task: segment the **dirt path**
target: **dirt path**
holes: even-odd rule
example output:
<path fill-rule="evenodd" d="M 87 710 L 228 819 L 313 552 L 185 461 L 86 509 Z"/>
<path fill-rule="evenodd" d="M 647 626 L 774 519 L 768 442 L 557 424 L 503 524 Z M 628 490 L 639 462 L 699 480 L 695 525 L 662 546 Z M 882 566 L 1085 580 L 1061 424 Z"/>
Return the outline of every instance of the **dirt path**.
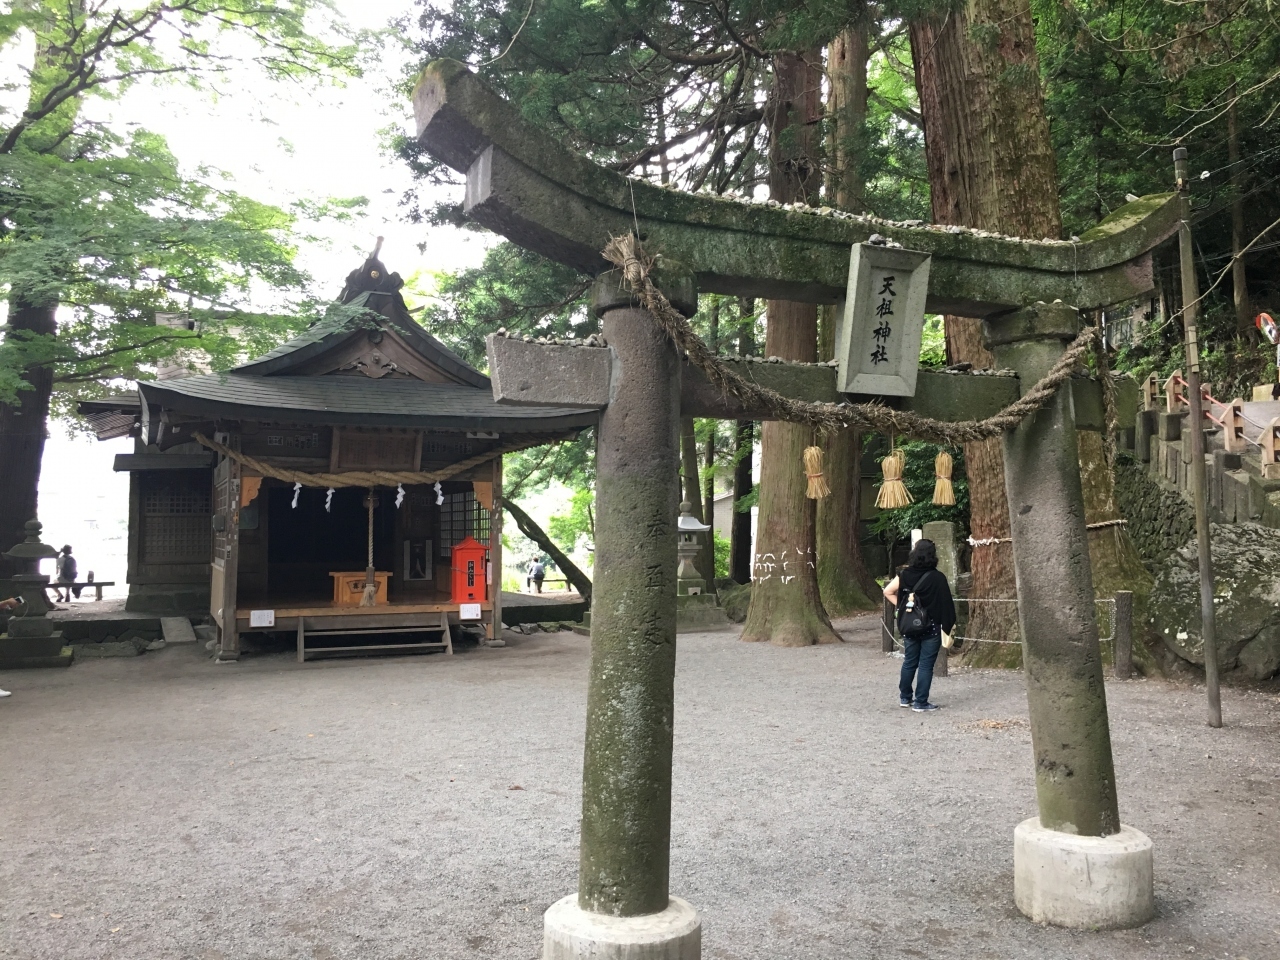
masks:
<path fill-rule="evenodd" d="M 568 634 L 517 637 L 507 649 L 389 660 L 297 663 L 279 654 L 216 667 L 190 646 L 56 670 L 0 673 L 13 698 L 0 702 L 0 956 L 52 960 L 200 960 L 538 957 L 543 909 L 574 889 L 587 640 Z M 1141 930 L 1094 934 L 1035 927 L 1012 905 L 1012 829 L 1035 810 L 1022 675 L 998 672 L 958 673 L 935 683 L 936 715 L 916 715 L 896 707 L 896 661 L 880 655 L 874 619 L 841 623 L 850 644 L 794 651 L 739 643 L 731 632 L 680 637 L 672 884 L 704 913 L 704 958 L 921 958 L 945 960 L 1146 960 L 1170 957 L 1280 959 L 1280 697 L 1224 690 L 1225 729 L 1206 728 L 1199 691 L 1146 681 L 1108 684 L 1123 818 L 1154 838 L 1159 918 Z"/>

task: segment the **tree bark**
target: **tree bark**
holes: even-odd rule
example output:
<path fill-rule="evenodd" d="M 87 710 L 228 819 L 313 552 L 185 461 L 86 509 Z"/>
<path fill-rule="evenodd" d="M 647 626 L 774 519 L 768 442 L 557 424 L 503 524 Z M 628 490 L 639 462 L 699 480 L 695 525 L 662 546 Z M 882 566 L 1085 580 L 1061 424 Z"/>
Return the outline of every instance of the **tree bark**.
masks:
<path fill-rule="evenodd" d="M 26 370 L 21 380 L 30 388 L 20 390 L 16 404 L 0 404 L 0 553 L 7 551 L 25 538 L 24 524 L 37 516 L 39 482 L 53 382 L 53 370 L 46 366 L 37 366 Z M 55 336 L 57 301 L 46 303 L 27 303 L 16 293 L 11 295 L 8 323 L 10 336 L 17 331 L 39 336 Z M 5 579 L 21 571 L 14 561 L 0 556 L 0 579 Z"/>
<path fill-rule="evenodd" d="M 733 502 L 730 538 L 730 578 L 741 585 L 751 583 L 752 547 L 751 513 L 738 511 L 737 505 L 740 500 L 750 494 L 753 488 L 753 465 L 754 421 L 742 420 L 735 424 L 735 458 L 732 498 Z M 751 322 L 740 322 L 738 349 L 740 356 L 753 355 L 756 348 Z M 742 297 L 739 301 L 739 317 L 751 317 L 754 313 L 754 300 Z"/>
<path fill-rule="evenodd" d="M 1231 216 L 1231 245 L 1234 259 L 1232 263 L 1233 301 L 1236 316 L 1237 334 L 1256 343 L 1258 335 L 1253 321 L 1244 260 L 1239 254 L 1245 245 L 1244 190 L 1244 178 L 1240 163 L 1241 157 L 1236 85 L 1233 81 L 1228 92 L 1230 100 L 1227 114 L 1228 134 L 1228 156 L 1231 172 L 1230 179 L 1232 187 Z"/>
<path fill-rule="evenodd" d="M 865 187 L 861 161 L 865 138 L 864 129 L 868 100 L 867 63 L 869 55 L 868 28 L 865 20 L 860 20 L 837 35 L 829 45 L 827 68 L 829 84 L 829 101 L 828 114 L 831 132 L 829 193 L 834 207 L 851 212 L 861 212 L 864 206 Z"/>
<path fill-rule="evenodd" d="M 879 593 L 862 557 L 859 538 L 861 433 L 851 429 L 835 434 L 825 443 L 824 472 L 831 494 L 817 502 L 816 544 L 820 593 L 825 610 L 832 616 L 844 616 L 879 606 L 869 598 Z M 863 207 L 864 184 L 859 164 L 868 97 L 867 78 L 868 43 L 866 22 L 861 20 L 838 34 L 828 47 L 827 71 L 829 84 L 828 113 L 830 136 L 828 154 L 828 197 L 833 207 L 858 213 Z M 825 307 L 820 331 L 819 358 L 833 359 L 837 318 L 835 307 Z"/>
<path fill-rule="evenodd" d="M 592 594 L 592 581 L 564 553 L 533 519 L 511 500 L 503 498 L 502 505 L 512 516 L 520 532 L 535 543 L 551 557 L 570 583 L 583 599 L 590 603 Z"/>
<path fill-rule="evenodd" d="M 933 216 L 939 224 L 958 224 L 1034 238 L 1057 237 L 1061 233 L 1056 167 L 1043 100 L 1029 0 L 968 0 L 947 15 L 924 17 L 910 24 L 910 38 L 925 134 Z M 977 539 L 1010 537 L 1000 441 L 964 445 L 970 493 L 971 535 Z M 974 549 L 972 597 L 1013 598 L 1016 592 L 1010 545 L 1002 543 Z M 979 369 L 992 366 L 992 356 L 982 345 L 978 320 L 946 317 L 948 360 L 969 362 Z M 1019 632 L 1011 604 L 974 604 L 969 629 L 973 636 L 996 640 L 1016 640 Z M 1094 497 L 1109 497 L 1114 486 L 1108 470 L 1089 489 Z M 1133 550 L 1122 528 L 1111 540 L 1121 552 Z M 1123 557 L 1100 558 L 1102 568 L 1126 569 Z"/>
<path fill-rule="evenodd" d="M 805 495 L 807 484 L 803 467 L 803 450 L 813 441 L 811 428 L 772 420 L 762 425 L 762 458 L 754 585 L 742 637 L 746 641 L 768 641 L 787 647 L 840 641 L 822 605 L 818 588 L 814 532 L 815 506 Z M 812 49 L 799 53 L 785 53 L 774 56 L 773 87 L 765 110 L 770 131 L 769 178 L 771 198 L 782 202 L 809 201 L 817 197 L 822 183 L 818 133 L 821 117 L 822 49 Z M 769 300 L 765 354 L 793 360 L 816 362 L 817 305 Z"/>

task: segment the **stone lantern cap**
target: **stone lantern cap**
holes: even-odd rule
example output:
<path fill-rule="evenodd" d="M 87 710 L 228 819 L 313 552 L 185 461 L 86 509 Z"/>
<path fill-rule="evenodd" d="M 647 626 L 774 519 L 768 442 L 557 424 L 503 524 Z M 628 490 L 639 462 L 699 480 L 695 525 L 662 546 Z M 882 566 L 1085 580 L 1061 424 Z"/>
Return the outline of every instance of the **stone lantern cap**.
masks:
<path fill-rule="evenodd" d="M 710 525 L 701 523 L 691 514 L 692 504 L 688 501 L 683 501 L 680 505 L 680 514 L 677 525 L 680 533 L 688 533 L 705 532 L 711 529 Z"/>
<path fill-rule="evenodd" d="M 56 549 L 40 541 L 40 534 L 42 530 L 42 525 L 36 518 L 25 523 L 26 539 L 7 551 L 3 555 L 12 559 L 21 560 L 37 560 L 49 558 L 56 558 L 59 554 Z"/>

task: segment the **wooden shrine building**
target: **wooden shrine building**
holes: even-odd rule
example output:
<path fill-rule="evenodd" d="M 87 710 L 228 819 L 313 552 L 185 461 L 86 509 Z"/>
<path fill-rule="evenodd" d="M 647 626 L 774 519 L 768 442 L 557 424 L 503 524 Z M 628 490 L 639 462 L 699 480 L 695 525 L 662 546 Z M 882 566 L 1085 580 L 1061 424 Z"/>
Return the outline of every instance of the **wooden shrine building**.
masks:
<path fill-rule="evenodd" d="M 501 623 L 501 538 L 502 454 L 573 436 L 596 419 L 596 411 L 567 407 L 515 407 L 496 404 L 489 380 L 417 325 L 405 307 L 399 275 L 389 274 L 375 255 L 353 274 L 327 316 L 293 341 L 227 372 L 139 382 L 136 398 L 92 401 L 82 407 L 102 437 L 134 434 L 137 453 L 117 457 L 116 469 L 131 472 L 128 609 L 155 613 L 209 613 L 218 629 L 218 658 L 237 658 L 240 635 L 254 630 L 296 634 L 300 659 L 317 650 L 431 647 L 450 649 L 448 623 L 480 622 L 491 639 Z M 361 606 L 369 555 L 376 575 L 376 601 Z"/>

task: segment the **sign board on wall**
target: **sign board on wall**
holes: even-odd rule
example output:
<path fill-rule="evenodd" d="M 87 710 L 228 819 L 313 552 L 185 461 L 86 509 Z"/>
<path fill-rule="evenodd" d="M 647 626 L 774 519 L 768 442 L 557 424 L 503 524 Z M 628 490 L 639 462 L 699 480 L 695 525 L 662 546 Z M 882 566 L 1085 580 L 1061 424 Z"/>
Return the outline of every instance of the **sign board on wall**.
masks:
<path fill-rule="evenodd" d="M 837 329 L 838 390 L 845 393 L 891 396 L 912 396 L 915 392 L 930 266 L 930 254 L 864 243 L 852 247 L 847 289 Z"/>

